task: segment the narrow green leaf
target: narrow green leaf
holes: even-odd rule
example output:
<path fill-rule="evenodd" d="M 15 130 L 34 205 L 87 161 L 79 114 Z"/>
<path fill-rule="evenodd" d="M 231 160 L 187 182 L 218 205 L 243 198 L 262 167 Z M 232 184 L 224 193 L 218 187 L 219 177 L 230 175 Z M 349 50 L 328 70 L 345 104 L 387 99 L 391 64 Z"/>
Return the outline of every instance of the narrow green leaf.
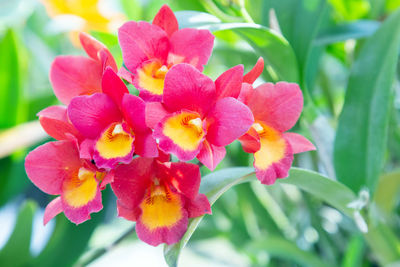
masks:
<path fill-rule="evenodd" d="M 348 204 L 356 199 L 355 194 L 344 185 L 329 179 L 315 172 L 296 168 L 292 168 L 288 178 L 277 180 L 278 183 L 292 184 L 331 205 L 349 216 L 352 216 L 352 210 L 347 207 Z M 255 180 L 254 169 L 250 167 L 236 167 L 214 172 L 207 175 L 202 178 L 202 183 L 200 188 L 200 192 L 206 194 L 209 200 L 211 205 L 225 192 L 234 186 L 238 184 Z M 185 246 L 201 221 L 204 215 L 190 220 L 187 231 L 180 242 L 173 245 L 165 246 L 164 251 L 164 256 L 167 263 L 170 267 L 176 267 L 180 252 Z"/>
<path fill-rule="evenodd" d="M 374 202 L 379 210 L 379 218 L 382 219 L 390 220 L 390 217 L 394 215 L 393 212 L 396 206 L 397 201 L 399 200 L 400 194 L 400 171 L 396 171 L 398 172 L 394 172 L 382 175 L 379 180 L 374 196 Z"/>
<path fill-rule="evenodd" d="M 389 17 L 375 33 L 367 41 L 362 48 L 351 71 L 344 106 L 340 118 L 335 142 L 334 159 L 335 168 L 338 179 L 356 192 L 366 185 L 373 192 L 382 167 L 385 152 L 392 92 L 392 86 L 395 74 L 397 59 L 400 43 L 400 9 Z"/>
<path fill-rule="evenodd" d="M 33 218 L 36 208 L 36 203 L 32 201 L 26 201 L 21 207 L 19 212 L 13 232 L 7 243 L 4 248 L 0 252 L 0 263 L 4 264 L 4 266 L 26 266 L 26 264 L 31 258 L 30 249 L 30 245 L 32 230 L 32 226 Z"/>
<path fill-rule="evenodd" d="M 341 266 L 344 267 L 362 267 L 365 250 L 365 242 L 363 237 L 361 234 L 357 234 L 353 236 L 352 236 L 348 243 L 343 260 Z"/>
<path fill-rule="evenodd" d="M 358 21 L 346 24 L 338 25 L 332 28 L 330 28 L 318 34 L 318 35 L 314 41 L 314 45 L 327 45 L 352 39 L 356 39 L 368 37 L 372 35 L 379 28 L 380 24 L 379 22 L 371 20 L 358 20 Z"/>

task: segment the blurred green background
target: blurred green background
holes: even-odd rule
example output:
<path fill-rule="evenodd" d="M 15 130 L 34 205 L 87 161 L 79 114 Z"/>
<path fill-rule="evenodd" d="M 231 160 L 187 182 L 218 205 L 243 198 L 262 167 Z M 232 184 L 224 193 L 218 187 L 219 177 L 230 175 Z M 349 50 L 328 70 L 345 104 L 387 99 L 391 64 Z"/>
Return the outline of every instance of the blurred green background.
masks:
<path fill-rule="evenodd" d="M 103 194 L 104 209 L 82 225 L 75 226 L 61 214 L 44 228 L 42 221 L 44 208 L 51 198 L 40 191 L 27 178 L 24 168 L 24 158 L 29 151 L 50 139 L 41 129 L 36 116 L 41 109 L 58 103 L 52 91 L 48 76 L 51 63 L 55 56 L 63 54 L 85 55 L 77 42 L 76 33 L 81 30 L 87 31 L 107 45 L 121 67 L 122 59 L 116 36 L 116 29 L 126 20 L 151 20 L 163 3 L 168 3 L 176 13 L 180 27 L 198 27 L 210 29 L 217 37 L 211 59 L 204 72 L 214 79 L 225 70 L 237 64 L 244 64 L 246 71 L 250 70 L 260 55 L 266 60 L 266 68 L 256 84 L 283 80 L 300 83 L 305 99 L 305 107 L 299 122 L 293 130 L 309 138 L 317 147 L 317 151 L 296 156 L 294 166 L 315 171 L 321 175 L 300 170 L 291 173 L 290 182 L 280 182 L 272 186 L 262 186 L 255 180 L 228 189 L 213 206 L 213 215 L 204 217 L 181 256 L 179 266 L 355 266 L 400 266 L 400 208 L 399 203 L 400 167 L 400 0 L 177 0 L 173 1 L 143 0 L 66 1 L 52 0 L 0 0 L 0 266 L 166 266 L 161 246 L 154 248 L 138 241 L 132 228 L 134 224 L 116 217 L 115 199 L 109 187 Z M 229 145 L 227 156 L 219 166 L 218 170 L 236 166 L 252 166 L 251 157 L 242 151 L 239 142 Z M 240 178 L 240 172 L 231 170 L 228 176 Z M 202 169 L 203 176 L 210 171 Z"/>

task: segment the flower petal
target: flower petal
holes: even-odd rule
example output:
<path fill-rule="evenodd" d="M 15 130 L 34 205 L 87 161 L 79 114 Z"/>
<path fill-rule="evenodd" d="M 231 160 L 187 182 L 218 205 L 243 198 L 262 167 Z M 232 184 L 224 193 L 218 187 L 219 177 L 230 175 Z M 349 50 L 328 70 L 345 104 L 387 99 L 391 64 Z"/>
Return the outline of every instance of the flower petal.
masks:
<path fill-rule="evenodd" d="M 135 138 L 135 144 L 134 142 L 135 148 L 135 153 L 140 156 L 143 157 L 147 157 L 151 158 L 159 156 L 157 144 L 155 139 L 154 138 L 150 129 L 148 129 L 144 132 L 140 132 L 136 133 Z"/>
<path fill-rule="evenodd" d="M 243 76 L 243 81 L 244 83 L 253 84 L 256 79 L 260 76 L 263 71 L 264 67 L 264 61 L 262 57 L 261 58 L 260 56 L 255 65 L 248 73 Z"/>
<path fill-rule="evenodd" d="M 122 100 L 122 109 L 123 115 L 125 119 L 132 129 L 133 129 L 135 133 L 138 132 L 146 132 L 148 129 L 147 124 L 146 126 L 145 113 L 146 105 L 144 101 L 135 95 L 125 94 Z"/>
<path fill-rule="evenodd" d="M 124 24 L 118 31 L 118 37 L 123 56 L 124 63 L 129 71 L 135 73 L 137 68 L 145 61 L 155 58 L 160 60 L 166 62 L 167 57 L 170 45 L 168 37 L 164 30 L 157 26 L 143 21 L 137 22 L 131 21 Z"/>
<path fill-rule="evenodd" d="M 170 53 L 168 57 L 168 63 L 170 64 L 187 63 L 202 71 L 204 65 L 206 65 L 211 54 L 213 46 L 214 37 L 209 30 L 201 30 L 189 28 L 185 28 L 177 31 L 172 35 L 170 39 L 171 45 Z"/>
<path fill-rule="evenodd" d="M 213 171 L 216 167 L 223 159 L 225 157 L 226 151 L 225 147 L 219 147 L 209 143 L 206 139 L 203 143 L 203 144 L 202 148 L 197 156 L 197 159 L 202 163 L 209 169 Z"/>
<path fill-rule="evenodd" d="M 164 4 L 158 12 L 154 18 L 152 24 L 160 27 L 166 32 L 168 36 L 171 36 L 174 32 L 178 30 L 178 22 L 172 10 L 171 9 L 168 5 Z"/>
<path fill-rule="evenodd" d="M 60 101 L 65 104 L 68 105 L 71 99 L 76 96 L 94 94 L 92 93 L 101 92 L 101 79 L 103 70 L 101 64 L 90 58 L 79 56 L 58 56 L 53 62 L 50 71 L 50 80 L 55 94 Z"/>
<path fill-rule="evenodd" d="M 49 142 L 36 148 L 28 154 L 25 160 L 25 169 L 30 180 L 41 190 L 48 194 L 56 195 L 61 193 L 63 181 L 68 177 L 69 177 L 80 168 L 81 164 L 78 150 L 74 142 L 70 141 L 57 141 L 55 142 Z"/>
<path fill-rule="evenodd" d="M 198 194 L 196 198 L 194 200 L 190 201 L 188 206 L 187 208 L 189 216 L 187 217 L 192 218 L 201 216 L 205 214 L 212 214 L 211 207 L 209 202 L 207 198 L 204 194 Z"/>
<path fill-rule="evenodd" d="M 57 215 L 63 211 L 61 197 L 58 197 L 54 199 L 46 206 L 44 213 L 43 222 L 44 226 L 45 225 L 52 219 Z"/>
<path fill-rule="evenodd" d="M 238 65 L 221 74 L 215 81 L 216 91 L 218 98 L 231 97 L 236 98 L 238 97 L 241 90 L 243 73 L 244 70 L 243 65 Z"/>
<path fill-rule="evenodd" d="M 284 137 L 289 143 L 292 149 L 293 154 L 301 153 L 304 152 L 309 151 L 316 150 L 315 146 L 308 140 L 306 138 L 299 134 L 295 133 L 284 133 L 283 135 Z"/>
<path fill-rule="evenodd" d="M 254 121 L 253 115 L 248 107 L 242 103 L 235 99 L 231 97 L 227 97 L 217 101 L 213 109 L 208 113 L 207 120 L 210 124 L 207 134 L 207 140 L 212 144 L 219 146 L 225 146 L 229 144 L 247 132 Z"/>
<path fill-rule="evenodd" d="M 69 121 L 67 114 L 67 108 L 64 106 L 51 106 L 44 109 L 38 113 L 40 123 L 43 128 L 46 132 L 48 134 L 52 137 L 58 140 L 69 140 L 71 135 L 76 137 L 77 139 L 81 139 L 82 137 L 79 132 Z"/>
<path fill-rule="evenodd" d="M 108 95 L 117 105 L 121 106 L 122 104 L 122 99 L 124 95 L 125 94 L 129 94 L 129 92 L 127 88 L 124 83 L 112 69 L 113 68 L 107 67 L 104 72 L 103 74 L 102 81 L 102 87 L 103 93 Z"/>
<path fill-rule="evenodd" d="M 295 125 L 300 115 L 303 105 L 303 98 L 302 93 L 298 85 L 294 83 L 278 82 L 277 84 L 267 83 L 261 85 L 254 90 L 248 99 L 247 104 L 249 106 L 253 113 L 255 120 L 259 120 L 264 122 L 268 125 L 281 132 L 287 131 Z"/>
<path fill-rule="evenodd" d="M 163 118 L 169 114 L 169 113 L 160 102 L 148 102 L 146 103 L 145 114 L 145 118 L 146 124 L 149 128 L 154 129 L 154 128 Z"/>
<path fill-rule="evenodd" d="M 163 101 L 166 108 L 172 111 L 177 111 L 185 109 L 197 112 L 201 115 L 206 114 L 209 109 L 213 106 L 216 100 L 216 92 L 214 82 L 209 78 L 197 70 L 192 66 L 188 64 L 178 64 L 169 70 L 165 78 Z"/>
<path fill-rule="evenodd" d="M 89 138 L 97 138 L 102 131 L 112 123 L 122 121 L 122 116 L 120 110 L 110 97 L 105 94 L 96 93 L 90 96 L 81 96 L 73 98 L 68 108 L 68 115 L 73 125 L 84 135 Z"/>
<path fill-rule="evenodd" d="M 240 142 L 242 146 L 244 151 L 247 153 L 254 153 L 259 150 L 261 145 L 260 142 L 260 138 L 258 134 L 254 128 L 252 126 L 247 133 L 242 136 L 238 139 Z"/>

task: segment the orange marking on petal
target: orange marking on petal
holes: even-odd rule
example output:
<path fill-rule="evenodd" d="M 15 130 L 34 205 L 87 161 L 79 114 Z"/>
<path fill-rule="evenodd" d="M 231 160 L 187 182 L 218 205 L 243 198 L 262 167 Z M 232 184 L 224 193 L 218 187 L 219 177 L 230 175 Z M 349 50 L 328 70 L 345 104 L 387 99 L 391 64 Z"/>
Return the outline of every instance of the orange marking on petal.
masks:
<path fill-rule="evenodd" d="M 264 170 L 268 169 L 272 164 L 277 162 L 281 160 L 285 156 L 286 144 L 285 140 L 282 138 L 281 133 L 277 131 L 270 127 L 269 127 L 262 123 L 255 122 L 252 127 L 256 130 L 260 137 L 260 146 L 261 144 L 260 150 L 254 153 L 255 162 L 255 166 L 259 169 Z"/>
<path fill-rule="evenodd" d="M 152 185 L 149 192 L 140 205 L 142 211 L 141 218 L 142 223 L 151 231 L 163 227 L 172 227 L 183 218 L 182 209 L 182 203 L 180 198 L 178 194 L 171 191 L 167 186 L 161 185 L 158 183 Z"/>
<path fill-rule="evenodd" d="M 63 184 L 63 197 L 67 204 L 75 208 L 82 207 L 95 198 L 97 190 L 97 183 L 95 177 L 96 173 L 82 167 L 81 167 L 78 172 L 69 179 L 66 179 Z"/>
<path fill-rule="evenodd" d="M 139 71 L 138 69 L 138 76 L 139 86 L 152 93 L 152 94 L 159 95 L 163 95 L 164 82 L 165 76 L 169 69 L 168 66 L 163 65 L 158 61 L 153 61 L 143 66 Z"/>
<path fill-rule="evenodd" d="M 163 130 L 163 134 L 171 139 L 173 142 L 184 150 L 192 151 L 198 148 L 205 134 L 203 128 L 203 123 L 199 115 L 194 113 L 186 112 L 182 112 L 166 120 L 164 126 Z"/>
<path fill-rule="evenodd" d="M 114 123 L 105 131 L 104 131 L 99 139 L 96 143 L 96 149 L 99 153 L 102 158 L 108 159 L 126 156 L 127 154 L 131 152 L 132 148 L 133 139 L 132 135 L 123 129 L 123 125 L 119 123 Z"/>

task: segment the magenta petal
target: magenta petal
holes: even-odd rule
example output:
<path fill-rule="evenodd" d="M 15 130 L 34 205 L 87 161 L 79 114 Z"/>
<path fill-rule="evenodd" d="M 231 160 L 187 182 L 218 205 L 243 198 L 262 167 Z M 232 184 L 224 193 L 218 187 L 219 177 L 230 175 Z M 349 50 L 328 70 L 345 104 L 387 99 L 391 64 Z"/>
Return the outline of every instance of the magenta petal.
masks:
<path fill-rule="evenodd" d="M 163 118 L 169 114 L 169 112 L 163 107 L 162 103 L 156 102 L 148 102 L 147 104 L 146 102 L 145 115 L 146 124 L 149 128 L 153 129 Z"/>
<path fill-rule="evenodd" d="M 207 140 L 211 143 L 217 146 L 225 146 L 229 144 L 241 136 L 249 130 L 254 121 L 253 115 L 248 107 L 242 103 L 235 99 L 231 97 L 227 97 L 217 101 L 213 109 L 208 113 L 207 120 L 210 124 L 207 135 Z"/>
<path fill-rule="evenodd" d="M 129 125 L 133 129 L 135 133 L 138 132 L 144 132 L 148 130 L 148 128 L 146 124 L 145 115 L 145 111 L 146 105 L 144 101 L 138 97 L 134 95 L 127 94 L 123 96 L 122 104 L 122 108 L 123 114 L 125 119 Z"/>
<path fill-rule="evenodd" d="M 176 31 L 178 30 L 178 22 L 173 12 L 169 6 L 165 4 L 164 4 L 158 12 L 154 18 L 152 24 L 160 27 L 170 36 Z"/>
<path fill-rule="evenodd" d="M 178 64 L 171 68 L 168 72 L 165 79 L 163 97 L 163 102 L 166 108 L 172 111 L 178 111 L 184 109 L 197 112 L 203 116 L 214 104 L 216 99 L 216 92 L 214 83 L 210 78 L 203 74 L 192 66 L 188 64 Z"/>
<path fill-rule="evenodd" d="M 78 139 L 81 138 L 80 134 L 70 122 L 67 116 L 67 107 L 63 106 L 51 106 L 44 109 L 38 113 L 40 123 L 43 128 L 46 132 L 48 134 L 52 137 L 58 140 L 69 140 L 70 138 L 69 134 L 74 136 Z"/>
<path fill-rule="evenodd" d="M 197 156 L 197 159 L 202 163 L 209 169 L 213 171 L 216 167 L 223 159 L 225 157 L 226 151 L 225 147 L 219 147 L 212 144 L 211 144 L 205 140 L 203 143 L 203 147 L 202 148 Z"/>
<path fill-rule="evenodd" d="M 45 225 L 52 219 L 57 215 L 63 211 L 61 197 L 58 197 L 54 199 L 46 206 L 43 219 L 43 224 Z"/>
<path fill-rule="evenodd" d="M 99 94 L 97 93 L 90 96 L 81 96 L 73 98 L 68 108 L 68 114 L 71 121 L 76 128 L 84 135 L 89 138 L 95 139 L 104 129 L 112 123 L 121 121 L 122 119 L 121 113 L 118 107 L 113 101 L 112 99 L 105 94 Z"/>
<path fill-rule="evenodd" d="M 36 148 L 28 154 L 25 160 L 25 169 L 30 180 L 41 190 L 48 194 L 56 195 L 61 194 L 63 182 L 65 178 L 69 177 L 81 167 L 81 162 L 79 158 L 79 153 L 75 143 L 71 141 L 58 141 L 54 142 L 49 142 Z"/>
<path fill-rule="evenodd" d="M 243 80 L 244 83 L 253 84 L 256 79 L 260 76 L 263 71 L 264 67 L 264 61 L 262 57 L 260 57 L 257 61 L 255 65 L 248 73 L 244 75 Z"/>
<path fill-rule="evenodd" d="M 118 76 L 126 80 L 127 81 L 132 84 L 134 79 L 134 75 L 123 66 L 118 70 Z"/>
<path fill-rule="evenodd" d="M 204 65 L 206 65 L 211 54 L 213 46 L 214 37 L 209 30 L 201 30 L 189 28 L 185 28 L 177 31 L 172 35 L 170 39 L 171 45 L 170 53 L 168 61 L 172 64 L 183 63 L 187 63 L 202 71 Z"/>
<path fill-rule="evenodd" d="M 289 143 L 292 149 L 293 154 L 301 153 L 304 152 L 309 151 L 316 150 L 315 146 L 308 140 L 306 138 L 299 134 L 295 133 L 284 133 L 283 135 L 284 137 Z"/>
<path fill-rule="evenodd" d="M 62 196 L 61 196 L 64 213 L 67 218 L 72 222 L 76 224 L 79 224 L 85 222 L 85 221 L 90 219 L 90 214 L 95 212 L 99 212 L 103 207 L 102 203 L 102 199 L 101 192 L 99 188 L 97 188 L 96 197 L 84 206 L 77 208 L 72 207 L 68 205 L 64 200 L 63 202 Z"/>
<path fill-rule="evenodd" d="M 117 210 L 118 216 L 126 219 L 131 221 L 135 221 L 137 220 L 136 209 L 130 209 L 126 207 L 125 207 L 123 203 L 117 199 Z"/>
<path fill-rule="evenodd" d="M 236 98 L 238 97 L 241 90 L 243 77 L 242 79 L 244 69 L 242 65 L 238 65 L 221 74 L 216 80 L 215 82 L 216 90 L 218 98 L 231 97 Z"/>
<path fill-rule="evenodd" d="M 247 83 L 243 83 L 241 89 L 240 93 L 237 99 L 242 102 L 245 103 L 247 103 L 249 98 L 254 90 L 254 89 L 252 85 Z"/>
<path fill-rule="evenodd" d="M 71 99 L 76 96 L 94 94 L 92 93 L 101 92 L 101 87 L 102 67 L 100 63 L 90 58 L 79 56 L 58 56 L 53 62 L 50 71 L 50 80 L 55 94 L 60 101 L 65 104 L 68 105 Z"/>
<path fill-rule="evenodd" d="M 190 202 L 187 209 L 188 210 L 189 218 L 192 218 L 204 215 L 205 214 L 212 214 L 211 207 L 209 202 L 207 198 L 204 194 L 199 194 L 194 200 L 190 201 Z"/>
<path fill-rule="evenodd" d="M 142 157 L 146 157 L 150 158 L 157 157 L 159 156 L 158 149 L 156 141 L 153 137 L 152 132 L 149 128 L 144 132 L 140 132 L 136 133 L 135 138 L 135 144 L 134 142 L 135 148 L 135 153 L 140 156 Z"/>
<path fill-rule="evenodd" d="M 124 63 L 128 69 L 134 74 L 141 63 L 149 59 L 155 58 L 159 59 L 163 62 L 166 62 L 167 57 L 170 45 L 168 37 L 164 30 L 157 26 L 143 21 L 137 22 L 131 21 L 124 24 L 118 31 L 118 37 L 123 56 Z"/>
<path fill-rule="evenodd" d="M 260 142 L 260 138 L 258 134 L 254 128 L 250 128 L 249 131 L 238 139 L 242 146 L 243 150 L 247 153 L 254 153 L 259 150 L 261 146 Z"/>
<path fill-rule="evenodd" d="M 127 88 L 124 83 L 112 69 L 113 68 L 107 67 L 103 74 L 102 81 L 102 87 L 103 93 L 107 94 L 117 105 L 121 106 L 124 94 L 129 94 L 129 92 Z"/>

